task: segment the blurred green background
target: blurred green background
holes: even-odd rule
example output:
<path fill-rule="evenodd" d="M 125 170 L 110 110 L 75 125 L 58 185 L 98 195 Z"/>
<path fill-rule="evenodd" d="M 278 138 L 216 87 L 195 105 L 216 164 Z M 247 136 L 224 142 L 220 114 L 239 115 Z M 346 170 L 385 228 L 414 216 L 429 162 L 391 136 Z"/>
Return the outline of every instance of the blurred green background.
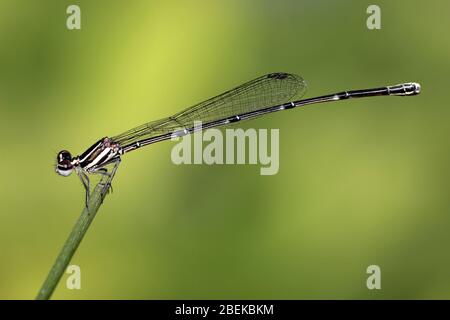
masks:
<path fill-rule="evenodd" d="M 267 72 L 282 71 L 300 74 L 309 82 L 308 97 L 346 90 L 415 81 L 422 83 L 423 94 L 410 98 L 384 97 L 320 105 L 271 115 L 238 125 L 244 128 L 280 128 L 280 172 L 274 176 L 259 176 L 259 166 L 173 165 L 169 155 L 174 142 L 160 143 L 126 156 L 115 178 L 114 192 L 106 200 L 71 263 L 81 266 L 82 290 L 66 290 L 66 274 L 52 298 L 75 299 L 257 298 L 261 299 L 378 298 L 450 298 L 450 266 L 449 135 L 448 80 L 450 72 L 449 1 L 227 1 L 0 1 L 0 122 L 1 137 L 0 299 L 33 299 L 83 207 L 84 191 L 76 175 L 64 179 L 54 173 L 55 155 L 62 148 L 78 154 L 102 136 L 116 134 L 147 121 L 165 117 Z M 66 7 L 72 3 L 81 6 L 82 30 L 66 30 Z M 382 267 L 382 290 L 366 289 L 366 268 L 373 263 Z M 374 32 L 366 28 L 367 8 L 371 3 L 381 6 L 382 29 Z"/>

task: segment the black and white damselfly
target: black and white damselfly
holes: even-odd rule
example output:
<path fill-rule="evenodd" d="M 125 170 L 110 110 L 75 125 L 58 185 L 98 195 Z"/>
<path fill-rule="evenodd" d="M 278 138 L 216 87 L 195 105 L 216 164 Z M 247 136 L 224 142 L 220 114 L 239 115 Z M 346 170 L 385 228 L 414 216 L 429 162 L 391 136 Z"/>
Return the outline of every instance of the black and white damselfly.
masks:
<path fill-rule="evenodd" d="M 368 89 L 347 91 L 301 100 L 297 100 L 306 93 L 306 84 L 302 77 L 286 73 L 272 73 L 253 80 L 217 96 L 193 106 L 172 116 L 144 124 L 114 137 L 105 137 L 99 140 L 79 156 L 74 157 L 66 150 L 60 151 L 57 156 L 56 172 L 63 176 L 69 176 L 74 169 L 78 175 L 86 190 L 86 206 L 89 199 L 89 179 L 88 174 L 100 174 L 109 175 L 116 171 L 122 155 L 126 153 L 156 142 L 167 140 L 174 136 L 182 136 L 200 130 L 234 123 L 238 121 L 250 119 L 270 113 L 311 104 L 374 96 L 405 96 L 416 95 L 420 93 L 420 85 L 416 83 L 407 83 L 391 86 Z M 110 164 L 114 164 L 112 171 L 109 173 L 105 167 Z M 199 127 L 197 123 L 203 124 Z"/>

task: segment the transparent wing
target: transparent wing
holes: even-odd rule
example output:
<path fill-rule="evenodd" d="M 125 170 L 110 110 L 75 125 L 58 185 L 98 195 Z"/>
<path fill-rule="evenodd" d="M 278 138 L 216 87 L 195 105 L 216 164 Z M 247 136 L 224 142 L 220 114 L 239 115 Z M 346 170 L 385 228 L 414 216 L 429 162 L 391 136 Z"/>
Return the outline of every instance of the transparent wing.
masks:
<path fill-rule="evenodd" d="M 118 143 L 123 147 L 142 140 L 174 132 L 183 129 L 187 129 L 194 128 L 194 121 L 201 121 L 203 125 L 234 116 L 243 114 L 254 111 L 263 109 L 288 102 L 294 97 L 300 98 L 306 91 L 306 82 L 299 76 L 286 73 L 272 73 L 253 80 L 217 96 L 193 106 L 170 117 L 150 122 L 127 131 L 112 138 L 112 140 Z"/>

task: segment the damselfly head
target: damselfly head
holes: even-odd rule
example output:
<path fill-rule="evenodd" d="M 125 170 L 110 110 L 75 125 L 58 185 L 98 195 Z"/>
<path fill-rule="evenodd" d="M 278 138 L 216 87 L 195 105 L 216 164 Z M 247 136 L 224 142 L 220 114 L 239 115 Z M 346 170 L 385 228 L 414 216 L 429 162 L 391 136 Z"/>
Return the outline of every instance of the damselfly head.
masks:
<path fill-rule="evenodd" d="M 72 158 L 71 153 L 65 150 L 63 150 L 58 153 L 57 158 L 56 168 L 55 169 L 58 174 L 64 176 L 69 176 L 72 172 L 74 167 L 72 163 Z"/>

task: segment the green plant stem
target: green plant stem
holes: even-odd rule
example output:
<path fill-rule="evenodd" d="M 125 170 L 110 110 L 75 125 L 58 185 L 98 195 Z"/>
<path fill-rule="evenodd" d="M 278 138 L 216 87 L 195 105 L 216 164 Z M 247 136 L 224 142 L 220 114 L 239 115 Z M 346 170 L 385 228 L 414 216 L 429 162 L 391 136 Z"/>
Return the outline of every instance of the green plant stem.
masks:
<path fill-rule="evenodd" d="M 103 176 L 90 195 L 90 199 L 87 207 L 85 207 L 77 221 L 51 269 L 38 294 L 35 300 L 48 300 L 51 296 L 65 271 L 84 236 L 93 220 L 105 197 L 108 192 L 117 167 L 115 167 L 110 176 Z"/>

